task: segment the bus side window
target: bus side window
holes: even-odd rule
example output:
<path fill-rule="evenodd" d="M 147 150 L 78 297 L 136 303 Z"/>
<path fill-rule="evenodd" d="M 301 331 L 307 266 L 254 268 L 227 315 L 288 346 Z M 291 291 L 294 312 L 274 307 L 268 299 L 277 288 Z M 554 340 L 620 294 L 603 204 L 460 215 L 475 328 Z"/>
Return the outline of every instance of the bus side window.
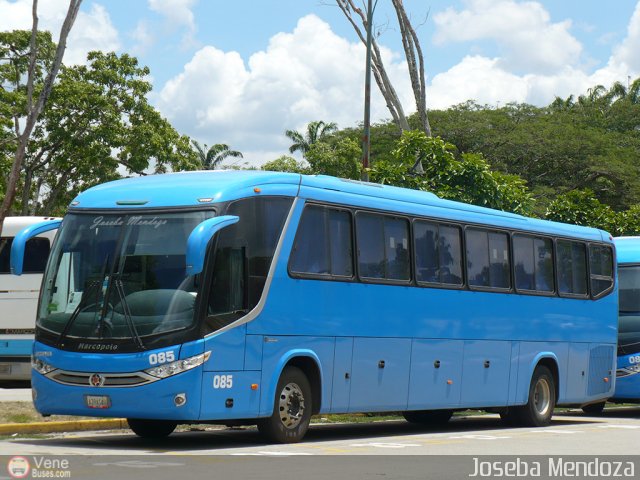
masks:
<path fill-rule="evenodd" d="M 557 240 L 557 246 L 558 268 L 558 286 L 560 294 L 587 296 L 586 246 L 582 243 L 564 240 Z"/>
<path fill-rule="evenodd" d="M 589 251 L 591 291 L 593 296 L 597 297 L 611 288 L 613 284 L 613 256 L 611 247 L 600 245 L 590 245 Z"/>
<path fill-rule="evenodd" d="M 462 285 L 461 231 L 459 227 L 441 225 L 420 221 L 416 221 L 414 225 L 414 241 L 416 252 L 416 278 L 418 282 L 447 284 L 452 285 Z"/>
<path fill-rule="evenodd" d="M 371 279 L 381 279 L 397 281 L 410 281 L 409 224 L 406 219 L 367 213 L 358 213 L 356 219 L 358 254 L 358 264 L 361 277 Z"/>
<path fill-rule="evenodd" d="M 509 259 L 508 234 L 469 228 L 466 232 L 467 246 L 467 269 L 470 286 L 484 287 L 500 289 L 509 289 L 511 285 Z"/>
<path fill-rule="evenodd" d="M 25 247 L 23 273 L 43 273 L 45 269 L 50 250 L 50 242 L 48 238 L 39 237 L 35 237 L 28 240 Z M 13 241 L 13 237 L 5 237 L 0 240 L 0 273 L 10 273 L 10 252 Z"/>
<path fill-rule="evenodd" d="M 515 271 L 515 285 L 518 290 L 545 292 L 554 292 L 553 271 L 552 241 L 546 238 L 542 238 L 520 235 L 514 235 L 513 240 Z"/>
<path fill-rule="evenodd" d="M 291 258 L 290 268 L 292 272 L 311 274 L 330 274 L 330 269 L 329 246 L 327 242 L 326 233 L 326 213 L 324 208 L 316 206 L 308 206 L 305 209 L 301 218 Z"/>

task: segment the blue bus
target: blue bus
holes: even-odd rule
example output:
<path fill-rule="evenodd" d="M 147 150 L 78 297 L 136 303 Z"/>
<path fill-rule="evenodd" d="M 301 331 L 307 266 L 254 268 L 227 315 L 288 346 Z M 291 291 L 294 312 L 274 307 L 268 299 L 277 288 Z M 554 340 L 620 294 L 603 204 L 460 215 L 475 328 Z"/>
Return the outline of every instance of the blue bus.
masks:
<path fill-rule="evenodd" d="M 613 239 L 616 247 L 619 281 L 619 332 L 615 395 L 609 400 L 616 403 L 640 402 L 640 339 L 640 237 L 621 237 Z M 600 410 L 604 407 L 604 403 L 596 404 Z"/>
<path fill-rule="evenodd" d="M 613 395 L 618 302 L 612 238 L 605 231 L 538 220 L 447 200 L 429 193 L 330 177 L 254 171 L 216 171 L 167 174 L 120 180 L 90 188 L 73 201 L 61 224 L 52 221 L 15 238 L 11 258 L 14 274 L 21 273 L 24 242 L 35 232 L 60 226 L 45 273 L 36 324 L 32 383 L 35 406 L 41 414 L 126 417 L 133 432 L 144 437 L 168 436 L 179 423 L 255 424 L 267 438 L 278 443 L 302 440 L 313 413 L 402 412 L 408 421 L 419 423 L 447 422 L 454 411 L 472 408 L 498 412 L 507 422 L 535 426 L 549 425 L 555 404 L 582 406 L 599 402 Z"/>

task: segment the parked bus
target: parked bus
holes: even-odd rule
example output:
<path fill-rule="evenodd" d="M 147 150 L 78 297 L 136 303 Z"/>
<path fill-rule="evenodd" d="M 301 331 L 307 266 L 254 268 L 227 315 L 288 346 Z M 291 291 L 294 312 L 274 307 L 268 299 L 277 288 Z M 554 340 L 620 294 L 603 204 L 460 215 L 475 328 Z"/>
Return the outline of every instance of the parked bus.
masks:
<path fill-rule="evenodd" d="M 544 221 L 441 199 L 429 193 L 329 177 L 254 171 L 215 171 L 167 174 L 120 180 L 94 187 L 77 196 L 63 220 L 45 274 L 37 317 L 32 381 L 35 406 L 42 414 L 125 417 L 138 436 L 167 436 L 181 423 L 255 424 L 269 439 L 279 442 L 297 442 L 305 435 L 312 414 L 401 411 L 409 422 L 446 422 L 455 410 L 478 408 L 498 412 L 509 422 L 535 426 L 548 425 L 556 404 L 581 406 L 601 401 L 613 395 L 618 302 L 611 236 L 599 230 Z M 26 234 L 12 245 L 12 269 L 19 275 Z M 40 226 L 40 231 L 59 226 L 52 222 Z"/>
<path fill-rule="evenodd" d="M 14 236 L 25 227 L 52 219 L 49 217 L 6 217 L 0 233 L 0 385 L 8 382 L 29 380 L 31 376 L 31 357 L 35 328 L 35 323 L 38 295 L 50 248 L 55 232 L 51 231 L 42 235 L 31 238 L 26 244 L 23 274 L 20 278 L 10 274 L 10 251 Z"/>
<path fill-rule="evenodd" d="M 613 239 L 616 246 L 619 281 L 619 329 L 615 395 L 609 400 L 616 403 L 640 402 L 640 349 L 640 237 L 621 237 Z M 601 411 L 605 403 L 595 404 L 594 409 Z"/>

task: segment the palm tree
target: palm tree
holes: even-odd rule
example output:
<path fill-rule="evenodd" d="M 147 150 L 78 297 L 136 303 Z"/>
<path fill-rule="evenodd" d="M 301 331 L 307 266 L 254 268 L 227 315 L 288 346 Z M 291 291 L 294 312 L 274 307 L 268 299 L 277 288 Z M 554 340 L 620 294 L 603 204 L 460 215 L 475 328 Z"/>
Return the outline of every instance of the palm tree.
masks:
<path fill-rule="evenodd" d="M 202 145 L 195 140 L 191 140 L 203 169 L 208 170 L 214 170 L 224 160 L 228 157 L 243 158 L 243 154 L 239 151 L 231 150 L 227 144 L 215 144 L 208 149 L 206 144 Z"/>
<path fill-rule="evenodd" d="M 289 149 L 290 153 L 293 153 L 299 150 L 304 156 L 313 144 L 325 138 L 337 130 L 337 124 L 333 122 L 327 123 L 323 121 L 313 121 L 308 124 L 306 133 L 304 134 L 294 130 L 286 130 L 285 135 L 294 142 Z"/>

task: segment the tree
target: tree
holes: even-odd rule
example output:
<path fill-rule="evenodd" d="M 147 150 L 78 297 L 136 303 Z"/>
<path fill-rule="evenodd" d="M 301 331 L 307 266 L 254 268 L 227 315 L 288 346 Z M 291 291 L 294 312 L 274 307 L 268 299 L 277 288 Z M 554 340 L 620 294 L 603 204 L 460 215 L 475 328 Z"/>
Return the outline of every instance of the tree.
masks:
<path fill-rule="evenodd" d="M 306 153 L 306 158 L 310 165 L 310 171 L 314 174 L 319 174 L 330 175 L 341 178 L 356 179 L 360 179 L 360 161 L 361 151 L 359 143 L 355 141 L 347 139 L 343 139 L 331 144 L 324 142 L 314 142 Z"/>
<path fill-rule="evenodd" d="M 396 13 L 410 77 L 417 111 L 420 119 L 421 128 L 427 135 L 431 137 L 431 128 L 428 118 L 426 103 L 426 85 L 423 54 L 418 37 L 404 8 L 402 0 L 391 0 Z M 384 98 L 395 124 L 402 131 L 411 129 L 398 95 L 386 71 L 377 41 L 373 37 L 372 42 L 372 72 L 380 91 Z M 352 26 L 362 42 L 366 45 L 366 36 L 362 29 L 367 30 L 367 17 L 365 12 L 357 6 L 355 0 L 335 0 L 338 6 Z"/>
<path fill-rule="evenodd" d="M 208 148 L 206 144 L 202 145 L 195 140 L 192 140 L 192 144 L 199 160 L 202 169 L 207 170 L 215 170 L 227 157 L 243 158 L 243 154 L 240 152 L 235 150 L 231 150 L 227 144 L 215 144 Z"/>
<path fill-rule="evenodd" d="M 61 68 L 47 105 L 35 126 L 26 150 L 19 180 L 23 193 L 13 207 L 18 207 L 23 214 L 48 214 L 62 213 L 69 202 L 79 191 L 93 185 L 118 178 L 127 173 L 143 175 L 151 168 L 157 172 L 196 168 L 198 164 L 187 137 L 179 134 L 146 100 L 152 85 L 145 79 L 149 74 L 148 68 L 139 66 L 136 58 L 125 55 L 118 56 L 114 53 L 90 52 L 87 65 Z M 26 32 L 13 32 L 0 38 L 11 49 L 11 41 L 19 42 Z M 46 56 L 40 62 L 47 64 Z"/>
<path fill-rule="evenodd" d="M 481 154 L 465 153 L 455 157 L 456 146 L 437 138 L 428 137 L 424 131 L 404 131 L 393 153 L 396 158 L 396 162 L 379 161 L 371 169 L 371 179 L 376 182 L 429 191 L 435 193 L 439 197 L 522 214 L 532 214 L 533 200 L 523 180 L 516 176 L 492 171 L 488 163 Z M 415 175 L 410 172 L 415 159 L 420 157 L 425 170 L 424 175 Z"/>
<path fill-rule="evenodd" d="M 27 81 L 25 89 L 26 97 L 25 107 L 22 113 L 24 128 L 20 131 L 21 123 L 18 118 L 14 122 L 15 133 L 17 137 L 15 155 L 6 184 L 3 201 L 0 207 L 0 230 L 8 213 L 11 209 L 17 192 L 18 183 L 22 166 L 26 153 L 27 146 L 36 123 L 50 95 L 66 49 L 66 41 L 77 16 L 82 0 L 69 0 L 69 7 L 62 25 L 58 43 L 54 57 L 36 100 L 34 102 L 34 94 L 36 90 L 38 47 L 38 17 L 37 12 L 38 0 L 33 0 L 32 9 L 32 17 L 33 21 L 29 49 L 29 60 L 27 72 L 20 72 L 21 76 L 26 73 Z M 14 65 L 18 65 L 17 61 Z"/>
<path fill-rule="evenodd" d="M 276 159 L 268 162 L 262 165 L 261 170 L 268 171 L 287 172 L 304 174 L 308 174 L 312 173 L 310 168 L 292 157 L 286 155 L 282 155 Z"/>
<path fill-rule="evenodd" d="M 290 154 L 300 150 L 304 157 L 313 144 L 314 144 L 325 139 L 337 130 L 337 124 L 332 122 L 326 123 L 323 121 L 313 121 L 308 124 L 306 132 L 304 134 L 294 130 L 286 130 L 285 134 L 293 143 L 289 148 Z"/>

